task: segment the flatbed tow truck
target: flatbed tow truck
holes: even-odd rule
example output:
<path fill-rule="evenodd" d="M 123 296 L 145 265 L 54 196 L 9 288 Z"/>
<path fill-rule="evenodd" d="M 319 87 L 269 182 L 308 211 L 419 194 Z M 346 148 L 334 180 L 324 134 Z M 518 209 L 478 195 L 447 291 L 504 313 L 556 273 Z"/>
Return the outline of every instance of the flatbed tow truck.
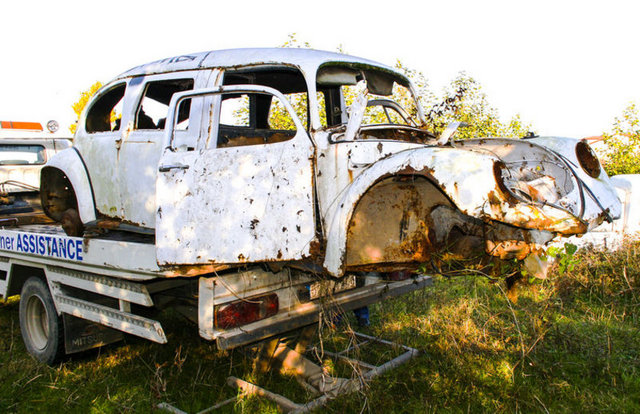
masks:
<path fill-rule="evenodd" d="M 431 279 L 427 276 L 414 276 L 402 281 L 386 281 L 376 275 L 351 275 L 340 285 L 331 280 L 319 280 L 311 275 L 288 268 L 276 271 L 257 266 L 191 277 L 157 267 L 154 244 L 120 239 L 93 239 L 67 236 L 58 225 L 29 225 L 0 230 L 0 296 L 5 297 L 21 294 L 20 321 L 23 338 L 29 352 L 44 363 L 54 363 L 65 353 L 73 353 L 119 340 L 121 331 L 159 343 L 167 343 L 167 338 L 161 324 L 151 316 L 156 311 L 173 305 L 197 324 L 201 338 L 215 340 L 221 349 L 228 349 L 247 344 L 317 322 L 326 298 L 346 311 L 427 286 Z"/>
<path fill-rule="evenodd" d="M 216 342 L 219 348 L 228 349 L 261 341 L 275 350 L 267 359 L 281 359 L 284 371 L 294 370 L 313 387 L 321 388 L 319 397 L 305 405 L 295 403 L 243 380 L 230 377 L 228 385 L 272 399 L 289 411 L 306 411 L 323 404 L 340 393 L 353 391 L 354 381 L 346 382 L 336 378 L 328 382 L 323 370 L 286 345 L 278 343 L 278 335 L 305 327 L 307 332 L 328 312 L 340 312 L 357 308 L 431 285 L 431 277 L 424 275 L 414 275 L 402 281 L 385 280 L 375 274 L 347 276 L 341 284 L 288 268 L 277 271 L 258 266 L 192 277 L 157 268 L 154 244 L 120 239 L 93 239 L 67 236 L 58 225 L 26 225 L 0 231 L 0 296 L 4 298 L 20 294 L 19 319 L 23 339 L 28 352 L 41 361 L 50 364 L 57 362 L 62 356 L 119 341 L 127 333 L 162 344 L 168 341 L 161 323 L 152 316 L 161 309 L 173 307 L 196 323 L 201 337 Z M 372 378 L 417 355 L 417 350 L 408 349 L 403 354 L 381 367 L 372 367 L 367 378 Z M 164 402 L 158 407 L 174 412 L 182 412 Z M 291 363 L 291 354 L 296 354 L 295 362 Z"/>

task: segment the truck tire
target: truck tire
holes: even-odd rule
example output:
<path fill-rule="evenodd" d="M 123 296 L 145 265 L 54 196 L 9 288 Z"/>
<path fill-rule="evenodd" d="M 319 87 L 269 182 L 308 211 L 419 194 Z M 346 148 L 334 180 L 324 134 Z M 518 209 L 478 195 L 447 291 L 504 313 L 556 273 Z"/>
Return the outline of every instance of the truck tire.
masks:
<path fill-rule="evenodd" d="M 20 325 L 23 341 L 28 352 L 38 360 L 49 365 L 55 364 L 64 354 L 64 343 L 62 318 L 57 314 L 51 294 L 46 283 L 38 277 L 31 277 L 26 281 L 21 291 L 19 310 Z"/>

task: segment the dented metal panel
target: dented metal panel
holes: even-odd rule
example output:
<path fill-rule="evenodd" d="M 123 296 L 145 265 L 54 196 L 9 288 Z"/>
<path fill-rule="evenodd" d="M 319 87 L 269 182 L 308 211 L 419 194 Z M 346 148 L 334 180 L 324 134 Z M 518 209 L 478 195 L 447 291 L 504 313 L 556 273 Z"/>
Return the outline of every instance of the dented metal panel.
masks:
<path fill-rule="evenodd" d="M 162 265 L 177 264 L 237 263 L 272 260 L 299 260 L 309 255 L 310 244 L 314 239 L 314 215 L 313 208 L 311 146 L 303 132 L 298 138 L 288 142 L 239 148 L 229 148 L 183 153 L 167 152 L 161 161 L 168 165 L 188 165 L 188 169 L 177 169 L 158 175 L 156 235 L 158 263 Z"/>
<path fill-rule="evenodd" d="M 589 229 L 596 227 L 606 218 L 603 215 L 603 210 L 607 211 L 609 219 L 617 219 L 621 214 L 621 204 L 617 198 L 616 191 L 604 169 L 600 166 L 600 173 L 597 177 L 593 177 L 586 173 L 578 158 L 577 143 L 581 141 L 569 138 L 555 137 L 539 137 L 529 140 L 535 143 L 550 149 L 564 158 L 569 166 L 578 177 L 584 186 L 586 191 L 585 198 L 585 205 L 583 215 L 583 219 L 590 223 Z M 596 158 L 593 162 L 600 164 Z"/>
<path fill-rule="evenodd" d="M 387 157 L 366 168 L 340 196 L 338 202 L 326 213 L 327 233 L 327 248 L 324 265 L 331 274 L 338 275 L 344 271 L 344 259 L 347 247 L 348 229 L 357 205 L 368 191 L 384 178 L 399 175 L 424 177 L 437 186 L 456 207 L 466 215 L 485 220 L 494 220 L 525 228 L 540 229 L 557 232 L 572 233 L 584 232 L 585 224 L 578 218 L 569 212 L 545 205 L 515 203 L 502 191 L 495 178 L 494 167 L 501 159 L 491 153 L 454 148 L 425 147 L 402 151 Z"/>
<path fill-rule="evenodd" d="M 269 93 L 281 99 L 296 123 L 297 133 L 289 140 L 267 144 L 207 149 L 197 151 L 177 152 L 168 147 L 160 160 L 157 188 L 156 242 L 158 263 L 162 265 L 184 265 L 218 263 L 245 263 L 249 262 L 299 260 L 309 256 L 315 236 L 314 198 L 313 187 L 314 149 L 294 111 L 281 94 L 268 87 L 230 87 L 202 92 L 210 95 L 225 92 L 237 93 L 248 90 Z M 176 107 L 177 101 L 193 94 L 183 93 L 174 95 L 172 108 Z M 170 129 L 165 138 L 166 145 L 172 142 Z M 213 129 L 212 136 L 217 137 L 217 129 Z"/>

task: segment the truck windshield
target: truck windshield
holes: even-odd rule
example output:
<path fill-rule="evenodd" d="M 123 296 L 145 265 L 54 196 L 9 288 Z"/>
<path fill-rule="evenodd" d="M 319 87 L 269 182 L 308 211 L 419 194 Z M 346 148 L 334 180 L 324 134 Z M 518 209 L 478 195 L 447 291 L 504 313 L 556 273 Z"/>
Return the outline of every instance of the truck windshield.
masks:
<path fill-rule="evenodd" d="M 0 165 L 40 165 L 45 163 L 45 148 L 40 145 L 24 145 L 4 144 L 0 144 Z"/>

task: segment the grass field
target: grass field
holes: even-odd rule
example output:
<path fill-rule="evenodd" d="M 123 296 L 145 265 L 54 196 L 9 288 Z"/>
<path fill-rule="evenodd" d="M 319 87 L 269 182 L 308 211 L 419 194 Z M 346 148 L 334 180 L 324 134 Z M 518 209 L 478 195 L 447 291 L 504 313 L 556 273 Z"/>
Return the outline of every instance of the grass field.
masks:
<path fill-rule="evenodd" d="M 556 269 L 546 281 L 520 287 L 517 302 L 508 301 L 503 284 L 480 277 L 438 277 L 434 287 L 371 307 L 372 326 L 363 331 L 419 349 L 422 354 L 409 363 L 374 380 L 365 391 L 338 398 L 322 410 L 335 413 L 442 412 L 572 412 L 640 412 L 640 243 L 631 243 L 616 253 L 591 252 L 577 254 L 573 271 L 563 273 Z M 167 314 L 165 324 L 170 344 L 158 345 L 130 336 L 123 343 L 78 355 L 52 368 L 36 363 L 25 351 L 20 334 L 17 297 L 0 304 L 0 412 L 153 412 L 158 402 L 167 401 L 187 412 L 196 412 L 237 394 L 224 383 L 229 374 L 254 381 L 298 401 L 307 396 L 293 379 L 273 374 L 256 377 L 247 358 L 240 351 L 220 352 L 213 345 L 197 338 L 197 329 L 175 315 Z M 227 406 L 220 412 L 278 412 L 273 404 L 252 397 Z M 331 337 L 340 342 L 340 332 Z"/>

